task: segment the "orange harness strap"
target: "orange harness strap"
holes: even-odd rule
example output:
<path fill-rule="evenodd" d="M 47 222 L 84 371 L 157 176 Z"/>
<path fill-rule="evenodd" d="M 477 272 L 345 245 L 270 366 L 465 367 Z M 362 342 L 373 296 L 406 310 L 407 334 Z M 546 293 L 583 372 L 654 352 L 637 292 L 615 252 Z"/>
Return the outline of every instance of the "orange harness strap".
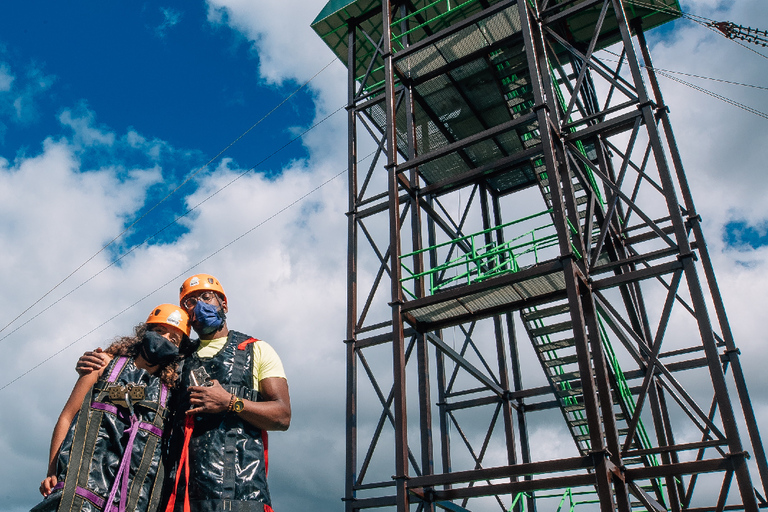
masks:
<path fill-rule="evenodd" d="M 252 337 L 242 342 L 237 346 L 238 350 L 244 350 L 246 346 L 252 343 L 260 341 L 261 340 Z"/>
<path fill-rule="evenodd" d="M 189 487 L 189 473 L 190 469 L 189 460 L 189 444 L 194 427 L 194 416 L 188 415 L 185 419 L 184 440 L 178 468 L 177 468 L 175 484 L 165 512 L 173 512 L 175 505 L 177 490 L 182 468 L 184 469 L 185 483 L 184 512 L 190 512 Z"/>

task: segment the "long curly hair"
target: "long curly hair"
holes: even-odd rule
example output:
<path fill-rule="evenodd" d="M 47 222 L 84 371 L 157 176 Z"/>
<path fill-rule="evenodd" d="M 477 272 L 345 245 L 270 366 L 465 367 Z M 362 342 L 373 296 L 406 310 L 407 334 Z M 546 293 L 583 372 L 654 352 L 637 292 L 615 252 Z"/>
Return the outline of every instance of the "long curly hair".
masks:
<path fill-rule="evenodd" d="M 117 337 L 104 351 L 114 357 L 118 357 L 123 356 L 135 358 L 140 354 L 141 342 L 144 335 L 148 329 L 147 324 L 142 322 L 134 327 L 134 335 Z M 170 387 L 175 387 L 178 381 L 179 375 L 177 369 L 182 358 L 180 355 L 175 360 L 159 369 L 156 373 L 164 384 Z"/>

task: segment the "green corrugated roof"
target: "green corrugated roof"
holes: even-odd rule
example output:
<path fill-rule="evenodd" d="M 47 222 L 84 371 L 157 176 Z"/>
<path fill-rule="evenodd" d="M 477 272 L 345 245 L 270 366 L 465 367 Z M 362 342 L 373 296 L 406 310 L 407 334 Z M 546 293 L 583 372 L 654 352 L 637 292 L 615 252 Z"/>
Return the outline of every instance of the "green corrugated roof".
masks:
<path fill-rule="evenodd" d="M 345 64 L 347 60 L 347 24 L 352 17 L 360 20 L 360 28 L 375 40 L 381 36 L 381 0 L 330 0 L 310 25 L 313 29 Z M 410 4 L 414 10 L 419 11 L 419 17 L 410 17 L 408 36 L 411 42 L 416 42 L 472 15 L 483 9 L 479 0 L 413 0 Z M 646 30 L 663 24 L 680 16 L 679 0 L 624 0 L 626 12 L 630 20 L 640 18 L 644 20 L 644 26 Z M 590 11 L 578 13 L 567 21 L 574 40 L 588 39 L 591 35 L 591 28 L 597 17 L 600 7 L 596 6 Z M 359 76 L 365 73 L 367 63 L 375 47 L 363 36 L 358 37 L 358 62 L 355 69 Z M 397 33 L 398 26 L 393 26 L 393 37 L 396 41 L 401 35 Z M 491 0 L 483 3 L 490 6 L 497 3 L 501 0 Z M 607 38 L 602 42 L 607 45 L 615 41 Z M 603 31 L 609 31 L 612 27 L 606 26 Z"/>
<path fill-rule="evenodd" d="M 358 0 L 330 0 L 321 11 L 312 23 L 311 26 L 313 26 L 320 21 L 340 11 L 345 7 L 356 2 Z"/>
<path fill-rule="evenodd" d="M 371 57 L 375 55 L 376 47 L 371 41 L 379 42 L 382 32 L 382 0 L 331 0 L 322 10 L 311 25 L 313 29 L 342 61 L 347 65 L 348 38 L 347 25 L 351 19 L 356 19 L 360 30 L 357 37 L 357 57 L 355 65 L 355 76 L 362 77 L 367 73 Z M 449 26 L 483 10 L 483 5 L 494 5 L 502 0 L 430 0 L 413 0 L 409 4 L 416 13 L 409 13 L 406 20 L 398 20 L 397 24 L 393 25 L 393 49 L 396 53 L 402 47 L 399 43 L 407 35 L 400 32 L 401 21 L 408 24 L 407 38 L 412 42 L 418 41 Z M 379 64 L 375 64 L 368 79 L 368 85 L 379 82 L 384 77 Z"/>

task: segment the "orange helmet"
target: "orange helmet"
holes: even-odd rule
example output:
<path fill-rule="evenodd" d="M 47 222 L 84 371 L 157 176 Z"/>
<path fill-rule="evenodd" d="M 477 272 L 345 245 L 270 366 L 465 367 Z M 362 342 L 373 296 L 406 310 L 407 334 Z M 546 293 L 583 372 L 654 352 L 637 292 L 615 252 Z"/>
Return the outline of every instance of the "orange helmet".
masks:
<path fill-rule="evenodd" d="M 208 290 L 217 292 L 221 295 L 224 301 L 226 301 L 226 296 L 222 287 L 216 278 L 208 274 L 196 274 L 185 280 L 180 289 L 179 304 L 183 301 L 185 297 L 194 292 L 199 291 L 204 291 Z"/>
<path fill-rule="evenodd" d="M 171 304 L 161 304 L 152 310 L 146 321 L 147 324 L 164 324 L 175 327 L 181 330 L 186 336 L 190 335 L 191 328 L 189 322 L 188 314 L 181 307 Z"/>

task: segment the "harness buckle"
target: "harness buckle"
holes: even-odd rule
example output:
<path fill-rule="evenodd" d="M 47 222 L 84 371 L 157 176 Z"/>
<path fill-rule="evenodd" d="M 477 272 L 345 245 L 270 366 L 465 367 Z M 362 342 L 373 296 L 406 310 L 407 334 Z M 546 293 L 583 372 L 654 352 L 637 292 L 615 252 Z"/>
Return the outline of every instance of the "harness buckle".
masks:
<path fill-rule="evenodd" d="M 132 408 L 130 402 L 131 401 L 140 401 L 145 399 L 145 385 L 130 384 L 124 385 L 111 385 L 107 387 L 110 401 L 115 404 L 127 408 Z"/>
<path fill-rule="evenodd" d="M 145 395 L 145 386 L 141 385 L 142 386 L 134 385 L 129 387 L 129 391 L 128 393 L 131 399 L 135 401 L 139 401 L 144 399 Z"/>

